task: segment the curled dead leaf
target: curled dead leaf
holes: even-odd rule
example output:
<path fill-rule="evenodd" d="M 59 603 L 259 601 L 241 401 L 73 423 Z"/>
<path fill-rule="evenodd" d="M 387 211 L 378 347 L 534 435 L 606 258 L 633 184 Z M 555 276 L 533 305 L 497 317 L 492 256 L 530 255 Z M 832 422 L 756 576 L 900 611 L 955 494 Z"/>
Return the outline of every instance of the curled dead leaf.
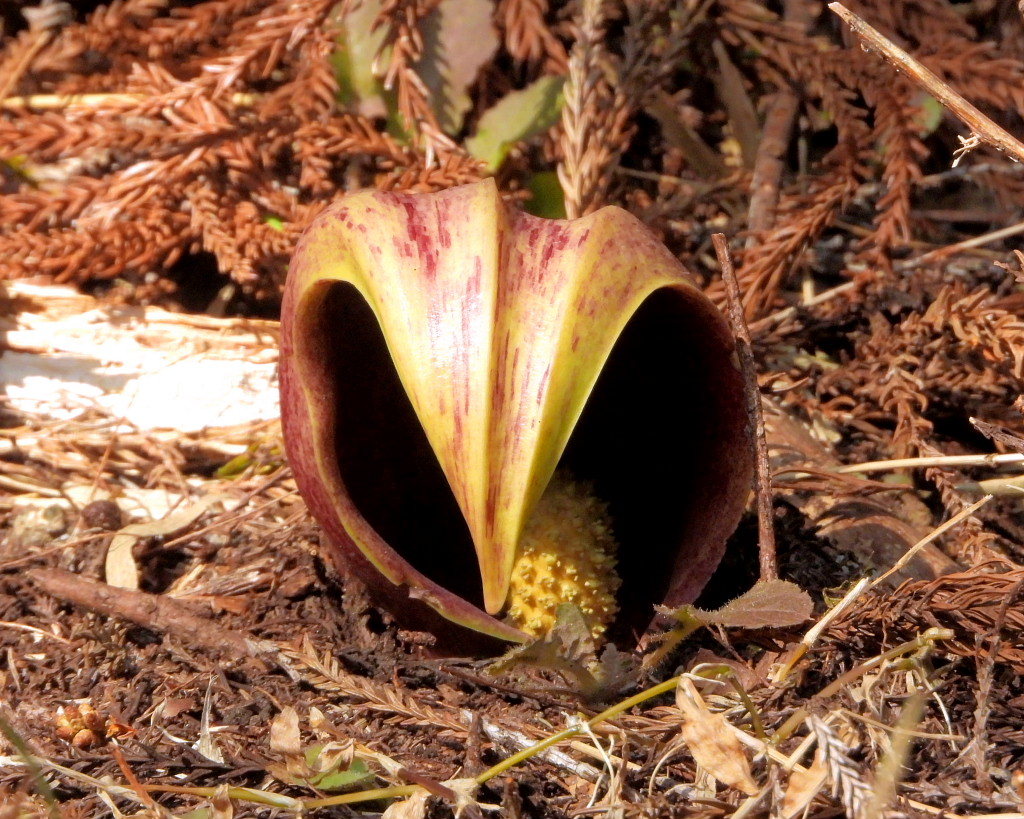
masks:
<path fill-rule="evenodd" d="M 296 710 L 290 706 L 285 706 L 279 714 L 273 718 L 270 725 L 269 742 L 271 749 L 286 756 L 301 755 L 301 747 L 299 721 L 299 716 Z"/>
<path fill-rule="evenodd" d="M 726 719 L 722 715 L 711 712 L 691 680 L 684 677 L 680 680 L 676 693 L 676 704 L 684 716 L 680 732 L 696 763 L 725 785 L 736 788 L 750 797 L 760 791 L 752 776 L 749 762 L 739 742 Z"/>
<path fill-rule="evenodd" d="M 788 781 L 782 803 L 781 812 L 783 819 L 794 819 L 801 814 L 826 784 L 828 772 L 826 764 L 822 753 L 819 748 L 812 763 L 808 768 L 798 768 L 793 771 Z"/>
<path fill-rule="evenodd" d="M 430 794 L 425 791 L 418 791 L 406 799 L 392 803 L 383 813 L 381 819 L 425 819 L 427 804 Z"/>
<path fill-rule="evenodd" d="M 213 505 L 228 500 L 230 496 L 222 494 L 214 494 L 205 497 L 189 507 L 171 512 L 159 521 L 131 524 L 120 529 L 112 539 L 107 551 L 105 566 L 105 578 L 107 583 L 116 587 L 137 590 L 139 586 L 138 570 L 132 552 L 134 546 L 139 538 L 172 535 L 192 524 Z"/>

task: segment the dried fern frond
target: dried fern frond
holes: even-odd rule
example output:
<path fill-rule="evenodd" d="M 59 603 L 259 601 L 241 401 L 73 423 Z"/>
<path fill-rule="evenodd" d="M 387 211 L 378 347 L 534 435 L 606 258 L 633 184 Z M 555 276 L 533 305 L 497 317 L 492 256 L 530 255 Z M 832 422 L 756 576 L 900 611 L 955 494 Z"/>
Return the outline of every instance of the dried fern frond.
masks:
<path fill-rule="evenodd" d="M 977 639 L 991 634 L 998 623 L 1009 633 L 1018 634 L 1024 627 L 1024 609 L 1018 597 L 1006 608 L 1005 603 L 1024 580 L 1024 570 L 1017 568 L 1003 572 L 1004 563 L 979 565 L 967 571 L 946 575 L 933 581 L 911 581 L 886 594 L 872 594 L 862 598 L 828 629 L 829 638 L 841 643 L 862 645 L 869 651 L 875 650 L 880 636 L 895 641 L 911 637 L 922 629 L 937 624 L 953 630 L 954 637 L 943 644 L 957 655 L 973 659 L 977 656 Z M 1024 673 L 1024 651 L 1014 640 L 1003 640 L 999 647 L 998 660 L 1010 665 L 1019 673 Z"/>

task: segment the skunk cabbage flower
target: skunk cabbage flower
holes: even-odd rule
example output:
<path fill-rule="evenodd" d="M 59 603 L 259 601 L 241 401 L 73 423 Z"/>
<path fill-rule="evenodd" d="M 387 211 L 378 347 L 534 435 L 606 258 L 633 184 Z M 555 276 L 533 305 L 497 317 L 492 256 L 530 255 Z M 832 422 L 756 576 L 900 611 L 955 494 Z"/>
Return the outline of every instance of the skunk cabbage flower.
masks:
<path fill-rule="evenodd" d="M 575 603 L 593 633 L 629 641 L 648 626 L 657 603 L 677 606 L 693 600 L 712 574 L 745 504 L 752 466 L 738 369 L 727 324 L 678 262 L 635 217 L 613 206 L 573 221 L 538 219 L 505 205 L 491 179 L 434 194 L 356 193 L 327 208 L 302 237 L 291 265 L 282 308 L 281 397 L 286 450 L 302 495 L 325 531 L 324 553 L 338 569 L 359 577 L 402 624 L 457 636 L 470 647 L 473 633 L 519 642 L 550 629 L 560 602 Z"/>

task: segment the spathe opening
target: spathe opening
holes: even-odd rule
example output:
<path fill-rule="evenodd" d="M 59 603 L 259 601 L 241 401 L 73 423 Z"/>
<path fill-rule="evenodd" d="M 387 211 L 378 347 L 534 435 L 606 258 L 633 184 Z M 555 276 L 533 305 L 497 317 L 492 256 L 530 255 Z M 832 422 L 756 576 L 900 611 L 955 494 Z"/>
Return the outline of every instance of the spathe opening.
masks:
<path fill-rule="evenodd" d="M 360 292 L 350 283 L 334 282 L 329 287 L 308 331 L 319 340 L 318 382 L 332 392 L 328 400 L 333 408 L 335 429 L 334 445 L 341 476 L 356 507 L 374 530 L 415 568 L 440 585 L 478 606 L 482 605 L 481 586 L 472 539 L 453 494 L 400 381 L 376 317 Z"/>
<path fill-rule="evenodd" d="M 619 549 L 620 615 L 608 635 L 627 645 L 649 624 L 655 603 L 692 601 L 714 569 L 741 510 L 749 468 L 741 380 L 731 360 L 731 341 L 715 310 L 695 292 L 668 287 L 652 294 L 640 307 L 616 343 L 558 466 L 578 480 L 592 483 L 596 495 L 608 504 Z M 470 534 L 446 479 L 401 384 L 374 313 L 356 288 L 349 283 L 333 282 L 306 327 L 318 353 L 312 382 L 323 385 L 325 402 L 334 412 L 334 447 L 340 474 L 356 507 L 377 533 L 418 571 L 469 602 L 482 607 L 479 572 Z"/>
<path fill-rule="evenodd" d="M 579 479 L 592 482 L 595 494 L 607 503 L 618 545 L 618 571 L 623 583 L 618 595 L 620 614 L 609 636 L 628 643 L 648 625 L 657 604 L 667 600 L 674 606 L 694 599 L 717 565 L 742 509 L 743 485 L 750 473 L 750 455 L 746 440 L 742 384 L 731 358 L 731 341 L 704 301 L 682 289 L 664 288 L 648 297 L 632 318 L 617 341 L 576 426 L 559 466 Z"/>

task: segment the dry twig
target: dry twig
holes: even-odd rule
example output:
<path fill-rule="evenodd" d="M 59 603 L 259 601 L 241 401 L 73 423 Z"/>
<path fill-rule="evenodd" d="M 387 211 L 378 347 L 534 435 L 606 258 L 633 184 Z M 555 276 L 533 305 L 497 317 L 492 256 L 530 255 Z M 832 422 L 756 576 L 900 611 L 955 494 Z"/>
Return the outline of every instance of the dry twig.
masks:
<path fill-rule="evenodd" d="M 25 575 L 45 593 L 103 615 L 124 619 L 158 633 L 169 633 L 188 644 L 219 652 L 235 658 L 256 656 L 255 642 L 241 633 L 227 629 L 206 618 L 197 615 L 185 604 L 170 598 L 138 591 L 119 588 L 80 577 L 72 573 L 56 569 L 30 569 Z"/>
<path fill-rule="evenodd" d="M 712 237 L 728 296 L 730 320 L 736 343 L 745 385 L 749 425 L 756 466 L 754 488 L 757 500 L 759 533 L 760 579 L 764 581 L 778 578 L 777 553 L 775 541 L 771 478 L 771 472 L 763 411 L 749 332 L 743 317 L 740 294 L 728 248 L 726 237 L 720 233 L 715 233 Z"/>
<path fill-rule="evenodd" d="M 986 142 L 1020 161 L 1024 160 L 1024 145 L 951 88 L 917 60 L 887 39 L 858 16 L 844 7 L 841 3 L 834 2 L 829 4 L 829 8 L 843 19 L 871 48 L 875 49 L 899 71 L 904 72 L 918 82 L 931 94 L 961 119 L 978 139 Z"/>

